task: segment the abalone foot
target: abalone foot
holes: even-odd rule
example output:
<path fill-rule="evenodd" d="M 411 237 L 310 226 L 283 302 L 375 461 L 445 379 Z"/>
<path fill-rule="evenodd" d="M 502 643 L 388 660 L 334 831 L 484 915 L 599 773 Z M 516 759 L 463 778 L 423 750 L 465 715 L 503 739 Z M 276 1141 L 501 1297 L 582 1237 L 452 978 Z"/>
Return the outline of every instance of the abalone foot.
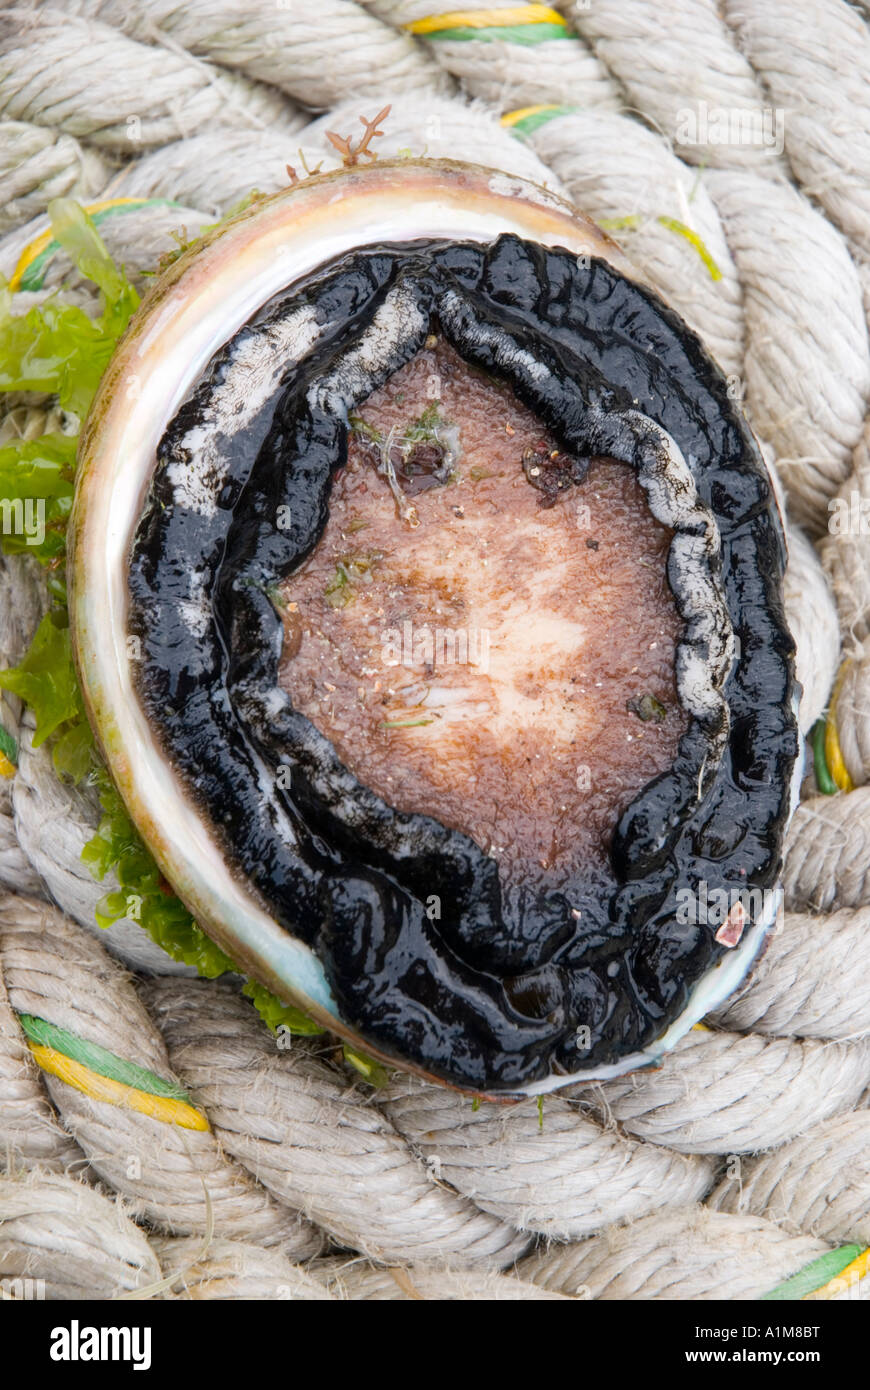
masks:
<path fill-rule="evenodd" d="M 176 264 L 143 305 L 110 367 L 86 427 L 73 521 L 73 634 L 86 702 L 115 781 L 161 868 L 206 931 L 248 972 L 343 1036 L 385 1059 L 478 1095 L 538 1094 L 579 1079 L 607 1078 L 653 1061 L 739 984 L 772 924 L 785 827 L 793 804 L 797 752 L 792 649 L 782 613 L 783 532 L 762 458 L 718 370 L 676 315 L 627 274 L 616 249 L 596 229 L 540 189 L 465 166 L 397 162 L 309 180 L 256 206 Z M 418 356 L 434 333 L 541 421 L 562 461 L 553 487 L 581 497 L 591 459 L 607 458 L 633 470 L 652 519 L 668 532 L 667 577 L 679 626 L 672 673 L 682 724 L 670 762 L 620 807 L 605 868 L 592 885 L 583 864 L 510 894 L 482 837 L 416 809 L 402 809 L 357 777 L 319 725 L 296 707 L 279 675 L 288 633 L 280 595 L 315 557 L 326 529 L 336 473 L 346 469 L 352 416 Z M 692 920 L 680 895 L 708 902 L 711 893 L 762 895 L 740 921 Z"/>

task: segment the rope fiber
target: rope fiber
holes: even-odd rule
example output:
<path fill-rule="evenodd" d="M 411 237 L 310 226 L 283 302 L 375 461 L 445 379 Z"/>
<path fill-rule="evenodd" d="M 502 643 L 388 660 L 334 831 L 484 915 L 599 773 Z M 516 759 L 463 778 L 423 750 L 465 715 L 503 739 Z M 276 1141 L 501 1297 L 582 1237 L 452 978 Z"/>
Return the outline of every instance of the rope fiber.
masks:
<path fill-rule="evenodd" d="M 720 363 L 768 458 L 788 525 L 785 606 L 795 641 L 809 762 L 787 846 L 784 912 L 754 973 L 716 1015 L 691 1031 L 657 1069 L 511 1106 L 485 1106 L 396 1072 L 377 1090 L 346 1065 L 329 1037 L 277 1037 L 262 1023 L 232 976 L 208 981 L 168 958 L 129 916 L 101 931 L 95 910 L 118 879 L 95 880 L 80 856 L 101 820 L 96 789 L 62 779 L 27 707 L 0 691 L 0 1271 L 4 1282 L 39 1280 L 47 1298 L 284 1299 L 868 1299 L 870 1110 L 870 340 L 870 7 L 836 0 L 682 0 L 600 0 L 506 7 L 479 0 L 441 11 L 424 0 L 187 0 L 11 0 L 0 4 L 0 264 L 15 315 L 55 294 L 95 315 L 97 298 L 52 237 L 46 210 L 61 195 L 87 205 L 111 254 L 141 289 L 160 260 L 251 193 L 287 187 L 288 170 L 335 169 L 342 161 L 326 132 L 347 136 L 389 103 L 378 154 L 463 159 L 534 181 L 568 198 L 616 237 L 639 275 L 679 311 Z M 48 572 L 27 555 L 0 555 L 0 669 L 19 663 L 50 601 Z M 5 393 L 0 444 L 77 428 L 52 397 Z"/>

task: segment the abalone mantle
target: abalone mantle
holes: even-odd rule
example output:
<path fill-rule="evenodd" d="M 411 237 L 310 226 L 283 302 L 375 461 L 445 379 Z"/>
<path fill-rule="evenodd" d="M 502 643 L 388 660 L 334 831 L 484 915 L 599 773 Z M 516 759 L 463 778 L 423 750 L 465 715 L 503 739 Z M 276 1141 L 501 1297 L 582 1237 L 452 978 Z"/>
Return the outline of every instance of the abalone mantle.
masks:
<path fill-rule="evenodd" d="M 782 539 L 764 469 L 719 374 L 675 315 L 607 264 L 506 236 L 491 244 L 419 242 L 354 252 L 272 300 L 219 352 L 166 431 L 129 565 L 130 629 L 142 643 L 138 694 L 173 766 L 211 817 L 230 857 L 255 886 L 278 921 L 318 952 L 343 1021 L 379 1050 L 472 1089 L 515 1090 L 560 1071 L 573 1074 L 635 1054 L 663 1033 L 684 1007 L 691 987 L 723 954 L 712 926 L 677 923 L 674 893 L 686 885 L 771 888 L 777 879 L 796 748 L 790 648 L 781 609 Z M 346 455 L 347 415 L 417 352 L 434 325 L 467 360 L 506 380 L 574 456 L 609 455 L 634 466 L 654 516 L 674 530 L 668 575 L 684 625 L 675 674 L 688 725 L 673 766 L 635 798 L 614 834 L 612 892 L 581 903 L 565 892 L 535 892 L 505 918 L 495 863 L 466 837 L 420 815 L 399 815 L 351 776 L 322 734 L 293 709 L 276 680 L 283 632 L 273 590 L 311 551 L 324 527 L 332 475 Z M 741 660 L 731 668 L 731 625 L 741 639 Z M 425 904 L 436 893 L 443 916 L 431 922 Z M 290 765 L 290 787 L 276 773 Z"/>

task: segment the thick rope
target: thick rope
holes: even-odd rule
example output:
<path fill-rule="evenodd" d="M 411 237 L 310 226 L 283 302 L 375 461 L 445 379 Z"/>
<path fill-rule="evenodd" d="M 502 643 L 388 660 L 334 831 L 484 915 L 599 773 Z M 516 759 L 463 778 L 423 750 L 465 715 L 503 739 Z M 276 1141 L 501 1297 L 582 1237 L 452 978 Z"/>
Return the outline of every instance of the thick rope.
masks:
<path fill-rule="evenodd" d="M 403 95 L 393 101 L 379 149 L 386 156 L 402 154 L 420 157 L 464 160 L 530 180 L 563 195 L 566 191 L 557 175 L 537 155 L 531 147 L 515 137 L 490 108 L 479 102 L 423 98 Z M 322 150 L 326 144 L 326 131 L 333 130 L 344 136 L 358 127 L 358 103 L 343 103 L 326 116 L 320 117 L 302 129 L 298 138 L 304 147 Z"/>
<path fill-rule="evenodd" d="M 744 1153 L 772 1146 L 791 1139 L 817 1120 L 853 1109 L 870 1081 L 870 1040 L 848 1044 L 694 1029 L 666 1056 L 660 1068 L 603 1084 L 598 1090 L 602 1112 L 633 1135 L 687 1153 Z"/>
<path fill-rule="evenodd" d="M 220 983 L 184 983 L 167 979 L 148 982 L 141 992 L 167 1043 L 172 1063 L 209 1117 L 222 1146 L 280 1200 L 295 1205 L 342 1243 L 382 1261 L 450 1261 L 454 1266 L 480 1264 L 498 1267 L 512 1263 L 529 1241 L 436 1180 L 372 1102 L 299 1041 L 282 1051 L 234 989 Z"/>
<path fill-rule="evenodd" d="M 70 1135 L 61 1127 L 40 1083 L 38 1067 L 31 1054 L 9 1000 L 5 985 L 0 977 L 0 1168 L 12 1173 L 38 1165 L 44 1170 L 61 1172 L 69 1168 L 84 1167 L 86 1159 Z"/>
<path fill-rule="evenodd" d="M 217 217 L 242 201 L 253 189 L 267 194 L 288 187 L 287 163 L 304 173 L 303 159 L 311 169 L 320 164 L 324 173 L 334 169 L 340 161 L 322 149 L 304 149 L 300 133 L 289 138 L 267 131 L 232 130 L 225 132 L 203 133 L 162 146 L 126 167 L 113 183 L 113 190 L 120 196 L 173 199 L 203 209 L 212 217 Z M 149 245 L 142 240 L 143 250 Z"/>
<path fill-rule="evenodd" d="M 778 176 L 784 173 L 775 120 L 765 127 L 764 113 L 767 102 L 763 88 L 745 57 L 737 50 L 715 0 L 675 0 L 669 6 L 665 25 L 659 8 L 647 0 L 575 0 L 564 7 L 578 31 L 588 39 L 601 60 L 617 76 L 634 108 L 642 112 L 688 162 L 706 166 L 759 168 Z M 758 133 L 758 139 L 741 141 L 710 137 L 711 126 L 726 113 L 724 133 L 729 134 L 732 111 L 747 122 L 747 130 Z"/>
<path fill-rule="evenodd" d="M 0 15 L 0 113 L 9 119 L 46 126 L 130 157 L 145 148 L 216 127 L 247 127 L 253 130 L 282 129 L 289 133 L 299 125 L 299 115 L 287 99 L 272 89 L 159 45 L 140 44 L 107 25 L 76 16 L 61 8 L 42 7 L 38 10 L 13 9 Z"/>
<path fill-rule="evenodd" d="M 214 220 L 212 215 L 173 200 L 118 198 L 87 200 L 84 204 L 110 254 L 142 293 L 152 282 L 155 265 L 167 254 L 177 253 L 181 242 L 193 239 Z M 6 236 L 0 243 L 0 270 L 9 280 L 11 289 L 30 293 L 54 290 L 65 285 L 74 272 L 67 256 L 45 228 L 44 219 L 36 219 Z"/>
<path fill-rule="evenodd" d="M 48 1300 L 108 1299 L 146 1287 L 162 1278 L 159 1262 L 143 1234 L 126 1214 L 121 1204 L 70 1178 L 36 1171 L 25 1177 L 0 1179 L 0 1274 L 13 1295 L 18 1280 L 22 1298 L 41 1296 Z"/>
<path fill-rule="evenodd" d="M 807 194 L 820 203 L 835 224 L 866 253 L 870 253 L 870 189 L 866 180 L 870 161 L 870 30 L 845 0 L 724 0 L 724 10 L 743 50 L 762 78 L 773 104 L 786 113 L 783 125 L 786 151 L 793 170 Z"/>
<path fill-rule="evenodd" d="M 189 1301 L 212 1300 L 276 1300 L 329 1301 L 332 1296 L 323 1283 L 304 1267 L 293 1263 L 279 1251 L 238 1241 L 212 1239 L 203 1253 L 203 1242 L 197 1237 L 178 1238 L 154 1237 L 150 1243 L 162 1267 L 164 1278 L 170 1282 L 167 1297 Z"/>
<path fill-rule="evenodd" d="M 854 1040 L 870 1034 L 870 908 L 844 909 L 821 917 L 788 911 L 773 936 L 767 951 L 749 979 L 717 1015 L 718 1022 L 729 1028 L 772 1035 Z"/>
<path fill-rule="evenodd" d="M 720 1211 L 748 1213 L 773 1220 L 792 1233 L 804 1232 L 834 1243 L 857 1242 L 870 1245 L 870 1111 L 863 1109 L 814 1127 L 801 1137 L 769 1153 L 728 1166 L 734 1174 L 725 1177 L 708 1199 L 708 1205 Z"/>
<path fill-rule="evenodd" d="M 828 533 L 820 543 L 821 560 L 829 576 L 838 608 L 844 643 L 849 647 L 862 644 L 870 634 L 870 421 L 868 421 L 853 454 L 853 470 L 830 505 L 827 526 Z"/>
<path fill-rule="evenodd" d="M 117 193 L 129 196 L 162 197 L 179 200 L 216 214 L 232 206 L 254 188 L 266 194 L 288 186 L 287 163 L 291 164 L 301 178 L 307 169 L 334 170 L 341 162 L 326 138 L 328 129 L 347 136 L 358 127 L 359 101 L 346 102 L 287 138 L 266 131 L 262 134 L 241 130 L 212 134 L 206 133 L 165 145 L 128 167 L 113 185 Z M 384 155 L 409 154 L 419 157 L 465 159 L 523 177 L 559 192 L 565 192 L 554 172 L 506 128 L 489 108 L 455 99 L 392 94 L 391 112 L 379 147 Z"/>
<path fill-rule="evenodd" d="M 0 233 L 45 211 L 52 198 L 68 196 L 86 200 L 106 184 L 108 172 L 105 162 L 98 153 L 82 147 L 73 137 L 63 134 L 58 135 L 39 125 L 9 120 L 0 122 Z"/>
<path fill-rule="evenodd" d="M 332 1297 L 345 1300 L 414 1301 L 548 1301 L 561 1300 L 565 1295 L 547 1290 L 531 1282 L 503 1274 L 429 1269 L 425 1267 L 405 1267 L 377 1268 L 365 1261 L 335 1258 L 314 1262 L 311 1268 L 314 1275 L 323 1282 Z"/>
<path fill-rule="evenodd" d="M 393 93 L 448 92 L 453 85 L 408 33 L 398 32 L 350 0 L 322 0 L 314 7 L 302 0 L 246 0 L 242 7 L 230 0 L 188 0 L 181 6 L 174 0 L 75 0 L 75 9 L 113 25 L 143 43 L 159 44 L 168 40 L 183 51 L 283 90 L 309 108 L 325 109 L 351 98 L 358 102 L 376 100 L 382 91 Z"/>
<path fill-rule="evenodd" d="M 197 1233 L 145 1242 L 113 1202 L 69 1177 L 44 1178 L 32 1213 L 6 1223 L 1 1270 L 43 1268 L 42 1243 L 56 1229 L 49 1297 L 157 1286 L 161 1297 L 521 1298 L 544 1286 L 572 1297 L 731 1298 L 864 1296 L 866 1110 L 859 1109 L 868 1072 L 865 864 L 870 863 L 868 620 L 870 557 L 859 504 L 866 494 L 870 286 L 867 20 L 840 0 L 678 0 L 666 18 L 652 0 L 513 8 L 510 24 L 476 0 L 448 25 L 420 0 L 327 0 L 315 14 L 295 0 L 244 6 L 72 0 L 68 4 L 7 7 L 0 19 L 0 108 L 8 151 L 1 160 L 0 272 L 26 274 L 16 313 L 62 282 L 64 297 L 96 302 L 58 252 L 40 262 L 48 200 L 64 192 L 94 203 L 127 198 L 170 200 L 106 214 L 99 232 L 140 284 L 161 255 L 251 192 L 286 187 L 287 170 L 337 166 L 326 130 L 347 134 L 392 99 L 383 152 L 467 159 L 553 188 L 608 225 L 644 278 L 680 309 L 719 361 L 777 463 L 794 521 L 785 600 L 796 643 L 805 733 L 821 715 L 839 794 L 814 796 L 809 778 L 788 841 L 785 918 L 752 978 L 717 1016 L 717 1031 L 694 1030 L 658 1070 L 534 1105 L 491 1110 L 399 1076 L 374 1096 L 353 1088 L 317 1044 L 280 1049 L 232 985 L 162 979 L 143 986 L 146 1011 L 94 936 L 138 970 L 175 969 L 132 920 L 98 933 L 93 908 L 114 881 L 95 884 L 78 857 L 100 814 L 92 793 L 59 782 L 48 749 L 31 749 L 32 718 L 4 696 L 0 719 L 20 743 L 16 776 L 0 779 L 0 879 L 27 894 L 49 891 L 88 934 L 37 902 L 15 902 L 0 959 L 8 996 L 0 1004 L 0 1152 L 14 1173 L 32 1165 L 98 1174 L 158 1228 Z M 19 557 L 5 558 L 0 577 L 0 666 L 18 660 L 46 600 L 41 578 Z M 5 400 L 0 440 L 41 432 L 51 401 Z M 361 1256 L 298 1264 L 320 1246 L 298 1211 Z M 520 1279 L 501 1273 L 538 1233 L 576 1242 L 524 1260 Z M 697 141 L 719 112 L 764 138 Z M 101 1235 L 107 1219 L 142 1242 L 132 1262 Z M 261 1211 L 298 1233 L 265 1246 Z M 123 1168 L 123 1145 L 149 1156 L 138 1179 Z M 69 1214 L 85 1202 L 95 1238 L 88 1244 Z M 699 1209 L 723 1153 L 728 1173 Z M 311 121 L 293 103 L 329 112 Z M 217 1232 L 203 1252 L 211 1207 Z"/>
<path fill-rule="evenodd" d="M 444 6 L 441 16 L 429 0 L 366 0 L 367 9 L 404 31 L 415 35 L 434 61 L 459 80 L 464 91 L 503 109 L 522 108 L 541 103 L 569 103 L 589 108 L 616 108 L 621 102 L 620 92 L 591 50 L 558 13 L 544 5 L 518 6 L 506 14 L 488 0 L 472 0 L 451 10 Z"/>
<path fill-rule="evenodd" d="M 798 912 L 828 913 L 841 908 L 855 908 L 870 905 L 870 787 L 861 787 L 847 795 L 810 797 L 798 806 L 789 832 L 783 882 L 786 906 Z"/>
<path fill-rule="evenodd" d="M 711 171 L 704 179 L 720 213 L 743 286 L 747 336 L 745 365 L 746 406 L 755 428 L 773 447 L 793 518 L 815 536 L 827 525 L 827 503 L 851 471 L 853 450 L 861 435 L 870 388 L 870 352 L 860 283 L 842 236 L 792 188 L 741 171 Z"/>
<path fill-rule="evenodd" d="M 557 1097 L 547 1099 L 541 1114 L 534 1100 L 507 1108 L 482 1107 L 475 1111 L 469 1102 L 439 1088 L 399 1076 L 378 1100 L 400 1132 L 423 1155 L 430 1171 L 518 1229 L 533 1231 L 559 1239 L 578 1239 L 613 1221 L 631 1220 L 668 1206 L 682 1206 L 700 1199 L 712 1184 L 713 1166 L 709 1159 L 687 1156 L 630 1139 L 615 1128 L 607 1129 L 574 1104 Z"/>
<path fill-rule="evenodd" d="M 18 766 L 13 785 L 14 830 L 29 862 L 56 902 L 93 936 L 104 936 L 96 921 L 97 906 L 105 894 L 118 890 L 119 884 L 113 871 L 97 882 L 82 859 L 83 846 L 93 837 L 100 820 L 100 808 L 95 792 L 59 780 L 53 765 L 50 748 L 44 744 L 35 750 L 32 745 L 33 715 L 26 710 L 19 731 Z M 133 968 L 191 975 L 193 971 L 171 959 L 143 931 L 140 924 L 130 917 L 118 918 L 105 934 L 107 944 Z"/>
<path fill-rule="evenodd" d="M 801 685 L 800 724 L 802 732 L 807 734 L 825 709 L 838 667 L 841 647 L 837 609 L 831 589 L 814 546 L 797 527 L 790 527 L 788 534 L 788 561 L 785 578 L 784 591 L 787 618 L 796 646 L 796 676 Z"/>
<path fill-rule="evenodd" d="M 546 1288 L 578 1297 L 611 1300 L 758 1300 L 802 1268 L 830 1251 L 824 1242 L 806 1234 L 792 1235 L 773 1224 L 755 1216 L 723 1214 L 700 1207 L 677 1213 L 649 1217 L 623 1228 L 614 1228 L 581 1244 L 552 1248 L 521 1263 L 518 1273 Z"/>
<path fill-rule="evenodd" d="M 46 609 L 46 593 L 38 565 L 24 557 L 0 557 L 0 662 L 3 666 L 16 664 L 24 656 L 32 634 Z M 0 778 L 0 884 L 19 886 L 23 892 L 41 892 L 39 876 L 16 836 L 13 817 L 12 794 L 16 770 L 17 756 L 8 745 L 3 757 L 3 774 Z M 18 743 L 22 709 L 20 699 L 2 690 L 0 694 L 0 720 L 7 742 Z M 19 407 L 16 412 L 17 422 L 6 436 L 26 438 L 28 433 L 27 407 Z M 46 417 L 40 411 L 39 426 Z M 0 440 L 5 441 L 0 426 Z"/>
<path fill-rule="evenodd" d="M 11 1008 L 16 1012 L 65 1129 L 73 1135 L 95 1172 L 129 1201 L 132 1210 L 166 1233 L 204 1233 L 212 1217 L 215 1234 L 277 1246 L 291 1256 L 307 1257 L 319 1249 L 320 1239 L 294 1212 L 279 1208 L 266 1193 L 223 1155 L 205 1116 L 197 1125 L 193 1104 L 175 1105 L 174 1114 L 142 1104 L 143 1093 L 160 1099 L 154 1078 L 176 1092 L 185 1090 L 173 1074 L 162 1040 L 123 973 L 96 942 L 46 904 L 10 896 L 0 901 L 0 961 Z M 151 1074 L 151 1081 L 130 1074 L 130 1064 Z M 57 1037 L 59 1029 L 79 1045 Z M 92 1047 L 82 1064 L 82 1045 Z"/>
<path fill-rule="evenodd" d="M 868 700 L 870 669 L 870 647 L 855 649 L 853 654 L 844 661 L 837 686 L 835 710 L 828 720 L 834 720 L 843 764 L 853 786 L 860 786 L 870 780 L 870 704 Z"/>

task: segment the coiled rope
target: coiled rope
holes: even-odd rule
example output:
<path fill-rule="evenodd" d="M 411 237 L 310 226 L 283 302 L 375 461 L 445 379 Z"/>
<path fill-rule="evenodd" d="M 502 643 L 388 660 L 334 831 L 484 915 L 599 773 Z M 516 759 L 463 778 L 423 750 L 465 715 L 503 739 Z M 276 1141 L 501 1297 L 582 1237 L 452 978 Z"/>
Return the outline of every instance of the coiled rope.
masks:
<path fill-rule="evenodd" d="M 112 881 L 96 884 L 79 857 L 101 814 L 93 793 L 62 783 L 18 700 L 0 695 L 0 715 L 8 745 L 0 786 L 0 984 L 0 1287 L 3 1297 L 104 1298 L 866 1298 L 868 1174 L 870 812 L 870 671 L 863 651 L 870 629 L 870 345 L 870 31 L 867 12 L 838 0 L 676 0 L 666 16 L 649 0 L 435 10 L 426 0 L 246 3 L 68 0 L 68 4 L 0 4 L 0 271 L 11 279 L 15 313 L 55 291 L 86 306 L 92 294 L 52 242 L 44 210 L 61 193 L 90 205 L 108 249 L 140 283 L 162 255 L 250 193 L 286 186 L 287 170 L 337 166 L 324 131 L 351 132 L 359 117 L 392 102 L 382 152 L 466 159 L 534 180 L 567 196 L 612 232 L 644 278 L 677 307 L 721 363 L 782 481 L 791 543 L 786 595 L 815 760 L 790 834 L 783 918 L 756 973 L 708 1025 L 691 1031 L 660 1069 L 532 1104 L 490 1109 L 398 1074 L 380 1091 L 361 1084 L 318 1038 L 280 1046 L 230 980 L 202 982 L 161 954 L 134 920 L 98 930 L 94 908 Z M 24 557 L 0 559 L 0 667 L 18 662 L 47 603 L 44 574 Z M 0 442 L 70 427 L 49 399 L 6 399 Z"/>

